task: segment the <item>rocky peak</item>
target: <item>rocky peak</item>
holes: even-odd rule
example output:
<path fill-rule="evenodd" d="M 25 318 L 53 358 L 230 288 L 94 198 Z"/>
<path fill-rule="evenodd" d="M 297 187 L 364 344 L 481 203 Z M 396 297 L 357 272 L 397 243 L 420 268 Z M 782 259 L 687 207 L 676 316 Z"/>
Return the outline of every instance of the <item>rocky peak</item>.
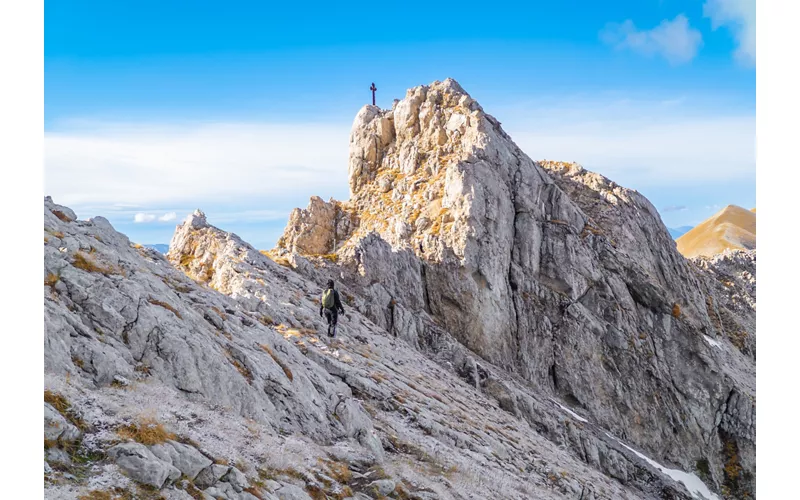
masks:
<path fill-rule="evenodd" d="M 716 317 L 723 302 L 715 285 L 680 254 L 652 204 L 641 194 L 573 163 L 531 160 L 487 113 L 453 80 L 413 88 L 388 111 L 367 105 L 358 112 L 350 137 L 350 201 L 338 204 L 352 222 L 331 259 L 311 259 L 317 269 L 298 264 L 300 272 L 338 276 L 368 300 L 363 310 L 372 320 L 423 349 L 431 331 L 443 328 L 480 357 L 524 379 L 533 387 L 571 401 L 614 432 L 623 432 L 643 448 L 687 467 L 703 457 L 722 481 L 725 453 L 719 451 L 734 440 L 747 469 L 754 454 L 754 365 L 742 345 L 732 342 Z M 296 242 L 309 237 L 300 224 L 290 224 L 276 251 L 300 264 L 303 259 Z M 337 227 L 329 205 L 312 203 L 307 210 L 294 213 L 292 220 L 314 220 L 308 227 Z M 738 319 L 735 308 L 726 308 L 754 339 L 754 324 Z M 334 247 L 327 243 L 314 247 L 318 254 L 333 254 Z"/>
<path fill-rule="evenodd" d="M 197 229 L 208 227 L 208 225 L 205 213 L 199 209 L 196 209 L 193 213 L 188 216 L 185 223 L 194 228 Z"/>
<path fill-rule="evenodd" d="M 351 194 L 348 206 L 359 218 L 358 234 L 363 235 L 375 230 L 395 247 L 407 247 L 431 260 L 442 261 L 452 257 L 462 260 L 476 258 L 470 251 L 466 236 L 469 231 L 471 212 L 495 211 L 494 201 L 481 199 L 481 185 L 485 182 L 502 185 L 507 193 L 513 190 L 514 176 L 520 169 L 537 170 L 534 164 L 513 144 L 494 119 L 452 79 L 413 88 L 389 111 L 366 105 L 356 116 L 350 138 L 349 174 Z M 548 183 L 547 176 L 538 174 L 539 182 Z"/>

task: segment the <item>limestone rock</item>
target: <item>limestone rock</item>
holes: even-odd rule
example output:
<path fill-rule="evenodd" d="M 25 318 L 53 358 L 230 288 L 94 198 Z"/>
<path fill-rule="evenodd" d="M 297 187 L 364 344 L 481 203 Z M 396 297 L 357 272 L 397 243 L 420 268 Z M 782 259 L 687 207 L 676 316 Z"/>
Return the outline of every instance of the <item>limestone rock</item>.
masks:
<path fill-rule="evenodd" d="M 354 221 L 350 218 L 350 212 L 345 209 L 345 204 L 333 200 L 326 202 L 316 196 L 312 197 L 306 210 L 294 209 L 290 215 L 287 230 L 279 242 L 279 247 L 286 248 L 293 252 L 309 255 L 325 255 L 334 252 L 337 247 L 347 239 L 354 225 Z"/>
<path fill-rule="evenodd" d="M 756 347 L 755 335 L 756 325 L 756 250 L 726 250 L 710 258 L 700 257 L 692 259 L 692 263 L 696 266 L 698 273 L 702 276 L 709 291 L 707 302 L 708 313 L 715 328 L 715 332 L 722 338 L 727 338 L 733 346 L 755 361 Z"/>
<path fill-rule="evenodd" d="M 229 471 L 230 467 L 218 464 L 211 464 L 199 472 L 194 480 L 195 485 L 199 488 L 204 489 L 214 485 Z"/>
<path fill-rule="evenodd" d="M 181 473 L 193 481 L 200 471 L 212 465 L 212 461 L 210 460 L 193 447 L 188 445 L 170 440 L 164 443 L 151 446 L 150 449 L 155 456 L 179 469 Z"/>
<path fill-rule="evenodd" d="M 394 491 L 396 486 L 395 482 L 389 479 L 382 479 L 374 481 L 368 485 L 368 488 L 372 489 L 379 495 L 384 496 L 388 495 Z"/>
<path fill-rule="evenodd" d="M 137 443 L 123 443 L 108 449 L 108 455 L 128 476 L 137 481 L 160 489 L 169 481 L 174 481 L 180 477 L 181 471 L 168 463 L 159 459 L 144 445 Z"/>
<path fill-rule="evenodd" d="M 71 442 L 76 441 L 81 439 L 82 433 L 76 426 L 69 422 L 56 410 L 49 403 L 44 403 L 44 440 Z"/>
<path fill-rule="evenodd" d="M 719 412 L 733 392 L 752 402 L 755 395 L 753 345 L 739 352 L 718 349 L 704 339 L 727 335 L 712 310 L 723 300 L 698 269 L 680 255 L 653 205 L 640 194 L 572 163 L 531 160 L 458 84 L 450 79 L 413 89 L 389 111 L 366 105 L 355 118 L 350 139 L 350 199 L 344 207 L 358 223 L 331 263 L 315 262 L 365 299 L 360 308 L 373 322 L 423 349 L 431 331 L 443 327 L 464 346 L 490 362 L 521 377 L 538 390 L 572 402 L 604 427 L 652 454 L 691 470 L 699 460 L 709 460 L 713 482 L 722 482 L 724 473 L 723 443 L 732 439 L 744 457 L 754 456 L 754 403 L 736 413 L 733 435 L 717 428 Z M 502 385 L 488 385 L 505 409 L 526 416 Z M 734 314 L 738 336 L 755 339 L 755 324 Z M 296 226 L 287 228 L 287 238 L 303 240 Z M 753 476 L 755 463 L 746 457 L 741 465 Z M 276 252 L 298 252 L 282 240 Z M 297 270 L 312 277 L 321 273 L 298 265 Z M 299 218 L 312 216 L 309 210 L 297 212 Z"/>
<path fill-rule="evenodd" d="M 221 481 L 227 482 L 233 486 L 237 493 L 241 493 L 244 488 L 250 487 L 246 477 L 241 471 L 234 467 L 231 467 L 227 473 L 221 478 Z"/>
<path fill-rule="evenodd" d="M 285 484 L 275 491 L 275 495 L 281 500 L 312 500 L 310 496 L 306 492 L 300 488 L 294 485 L 290 484 Z"/>
<path fill-rule="evenodd" d="M 58 448 L 48 448 L 45 453 L 45 458 L 46 462 L 53 464 L 57 464 L 70 465 L 72 461 L 68 453 L 64 449 Z"/>
<path fill-rule="evenodd" d="M 118 440 L 117 429 L 145 410 L 157 412 L 171 431 L 188 434 L 205 456 L 245 461 L 258 470 L 269 459 L 286 460 L 273 466 L 279 479 L 330 477 L 328 462 L 334 459 L 367 486 L 366 471 L 379 462 L 395 481 L 413 485 L 412 497 L 427 494 L 446 498 L 438 471 L 453 467 L 453 481 L 461 496 L 474 489 L 469 474 L 457 471 L 483 470 L 480 495 L 504 499 L 510 485 L 532 497 L 558 498 L 546 481 L 553 467 L 602 487 L 616 497 L 645 498 L 665 489 L 682 499 L 686 494 L 618 445 L 615 461 L 583 462 L 583 450 L 602 446 L 606 430 L 593 426 L 574 429 L 559 407 L 497 366 L 474 355 L 445 330 L 399 305 L 384 321 L 394 322 L 388 329 L 358 311 L 372 311 L 359 286 L 340 284 L 341 295 L 348 305 L 339 339 L 326 342 L 316 300 L 329 273 L 312 258 L 290 255 L 297 269 L 275 262 L 235 236 L 214 227 L 198 211 L 177 228 L 168 260 L 152 251 L 138 248 L 96 219 L 67 223 L 45 213 L 46 230 L 55 233 L 46 245 L 45 270 L 58 270 L 61 286 L 45 287 L 45 374 L 49 384 L 59 385 L 94 425 L 84 442 L 101 451 Z M 212 464 L 199 471 L 194 484 L 222 497 L 239 498 L 250 494 L 221 479 L 230 473 L 230 466 Z M 406 264 L 409 273 L 421 269 L 413 254 L 394 255 L 389 245 L 378 238 L 363 262 L 370 268 L 383 258 Z M 737 416 L 746 410 L 747 397 L 738 397 L 720 415 L 726 429 L 736 429 Z M 147 454 L 128 468 L 141 470 L 146 462 L 172 473 L 178 468 Z M 84 251 L 98 269 L 72 263 L 76 251 Z M 126 387 L 103 387 L 119 375 L 132 382 Z M 624 486 L 610 475 L 620 467 L 630 479 Z M 464 370 L 451 364 L 457 357 L 471 374 L 469 383 L 462 381 Z M 505 403 L 499 404 L 487 387 L 502 388 Z M 48 482 L 48 491 L 56 497 L 61 486 Z M 575 486 L 565 479 L 559 488 L 570 492 Z M 175 460 L 166 448 L 162 456 Z M 287 454 L 285 446 L 300 447 Z M 420 466 L 407 468 L 408 459 Z M 503 405 L 517 409 L 512 415 Z"/>

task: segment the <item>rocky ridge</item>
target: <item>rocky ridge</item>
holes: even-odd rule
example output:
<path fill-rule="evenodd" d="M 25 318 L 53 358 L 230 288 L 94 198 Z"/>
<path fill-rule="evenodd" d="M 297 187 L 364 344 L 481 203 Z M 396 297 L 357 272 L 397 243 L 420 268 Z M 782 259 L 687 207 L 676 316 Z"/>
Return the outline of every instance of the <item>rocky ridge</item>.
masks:
<path fill-rule="evenodd" d="M 689 499 L 684 485 L 661 476 L 654 467 L 560 402 L 527 394 L 513 379 L 503 379 L 501 370 L 479 361 L 444 332 L 427 341 L 463 360 L 457 368 L 449 364 L 450 355 L 434 361 L 355 311 L 348 313 L 341 338 L 327 344 L 315 334 L 324 329 L 316 312 L 319 283 L 272 261 L 232 234 L 208 225 L 201 211 L 191 215 L 175 234 L 169 256 L 174 266 L 158 252 L 133 244 L 100 217 L 77 221 L 68 208 L 45 201 L 45 388 L 45 494 L 47 498 L 89 498 L 106 493 L 112 498 L 306 499 L 321 492 L 332 498 L 488 498 L 644 498 L 655 495 Z M 537 416 L 536 427 L 507 410 L 525 404 L 522 410 Z M 585 449 L 580 460 L 563 447 Z M 611 478 L 594 467 L 614 471 Z"/>
<path fill-rule="evenodd" d="M 720 307 L 729 303 L 712 283 L 677 251 L 655 208 L 644 197 L 576 164 L 532 161 L 456 82 L 448 80 L 412 89 L 388 111 L 366 105 L 356 116 L 350 138 L 350 201 L 312 199 L 308 209 L 294 211 L 280 243 L 270 254 L 297 263 L 298 249 L 312 242 L 313 251 L 304 256 L 354 288 L 356 295 L 367 297 L 363 310 L 373 321 L 414 345 L 422 345 L 429 329 L 442 328 L 479 357 L 524 380 L 528 388 L 568 400 L 605 428 L 685 470 L 708 470 L 708 481 L 732 495 L 754 491 L 755 423 L 755 364 L 747 351 L 720 327 Z M 755 339 L 754 322 L 738 321 L 748 339 Z M 724 309 L 734 315 L 754 316 L 754 309 Z"/>
<path fill-rule="evenodd" d="M 564 498 L 713 498 L 712 489 L 732 498 L 754 490 L 754 353 L 736 344 L 730 332 L 745 331 L 754 343 L 755 259 L 689 263 L 663 242 L 666 231 L 648 200 L 574 164 L 533 163 L 453 80 L 414 89 L 389 112 L 366 105 L 357 116 L 351 137 L 350 202 L 312 200 L 308 209 L 294 211 L 278 249 L 261 253 L 233 234 L 211 226 L 199 210 L 177 228 L 167 256 L 132 243 L 101 217 L 79 222 L 68 208 L 45 199 L 45 493 L 48 498 Z M 347 311 L 339 339 L 327 341 L 317 310 L 321 285 L 331 276 L 339 282 Z"/>

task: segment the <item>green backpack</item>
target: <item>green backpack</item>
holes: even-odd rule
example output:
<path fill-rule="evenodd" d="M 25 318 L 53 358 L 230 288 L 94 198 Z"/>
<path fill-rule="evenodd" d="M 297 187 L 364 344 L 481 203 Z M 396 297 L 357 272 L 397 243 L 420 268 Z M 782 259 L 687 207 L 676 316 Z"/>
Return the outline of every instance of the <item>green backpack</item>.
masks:
<path fill-rule="evenodd" d="M 323 292 L 322 299 L 322 306 L 326 309 L 333 310 L 335 306 L 335 294 L 334 289 L 327 289 Z"/>

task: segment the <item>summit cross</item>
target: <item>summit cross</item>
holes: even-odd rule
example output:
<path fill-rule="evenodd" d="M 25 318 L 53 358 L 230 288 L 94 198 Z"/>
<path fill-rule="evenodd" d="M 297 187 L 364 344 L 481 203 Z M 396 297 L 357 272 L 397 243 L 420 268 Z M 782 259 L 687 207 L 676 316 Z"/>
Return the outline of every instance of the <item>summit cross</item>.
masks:
<path fill-rule="evenodd" d="M 374 81 L 371 85 L 370 89 L 372 92 L 372 105 L 374 106 L 376 102 L 375 99 L 375 93 L 377 89 L 374 83 Z"/>

